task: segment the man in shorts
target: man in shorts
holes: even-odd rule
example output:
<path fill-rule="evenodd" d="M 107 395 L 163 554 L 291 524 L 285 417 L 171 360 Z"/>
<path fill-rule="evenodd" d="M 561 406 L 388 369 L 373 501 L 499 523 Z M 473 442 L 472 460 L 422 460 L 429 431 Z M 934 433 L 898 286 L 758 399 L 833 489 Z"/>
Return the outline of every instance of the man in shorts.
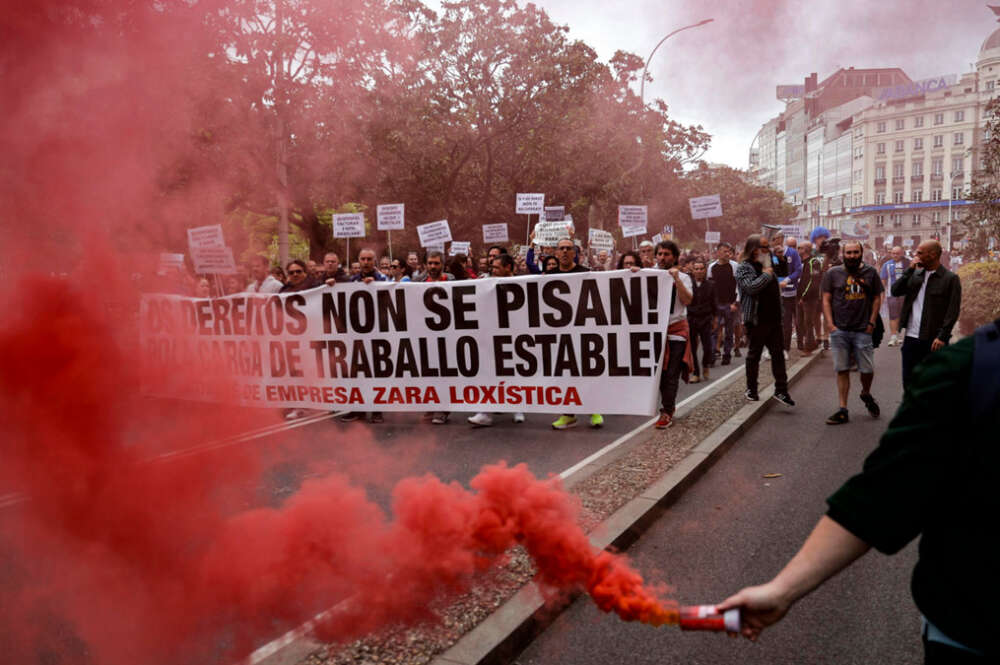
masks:
<path fill-rule="evenodd" d="M 831 425 L 847 423 L 849 419 L 847 405 L 850 383 L 851 356 L 857 361 L 862 388 L 860 398 L 873 418 L 880 415 L 879 405 L 871 394 L 874 372 L 874 350 L 872 338 L 884 291 L 877 269 L 862 262 L 862 247 L 859 241 L 849 240 L 842 245 L 843 263 L 832 267 L 824 274 L 822 284 L 823 311 L 828 330 L 837 378 L 839 409 L 825 421 Z"/>

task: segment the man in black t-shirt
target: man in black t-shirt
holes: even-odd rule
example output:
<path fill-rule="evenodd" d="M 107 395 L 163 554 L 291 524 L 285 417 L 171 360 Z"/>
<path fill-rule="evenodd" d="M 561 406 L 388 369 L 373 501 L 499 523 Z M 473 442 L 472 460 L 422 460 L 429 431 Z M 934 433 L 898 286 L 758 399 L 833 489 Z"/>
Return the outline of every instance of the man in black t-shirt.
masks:
<path fill-rule="evenodd" d="M 717 248 L 717 260 L 707 265 L 707 277 L 715 284 L 716 296 L 716 314 L 717 324 L 712 343 L 712 348 L 718 350 L 718 335 L 723 334 L 722 365 L 730 365 L 734 344 L 734 337 L 739 318 L 738 292 L 735 272 L 738 265 L 733 259 L 733 248 L 727 243 L 720 243 Z M 740 355 L 738 346 L 735 354 Z"/>
<path fill-rule="evenodd" d="M 851 356 L 857 361 L 862 387 L 860 397 L 872 417 L 880 416 L 880 408 L 870 391 L 874 375 L 874 350 L 872 338 L 884 291 L 877 269 L 862 262 L 862 247 L 860 242 L 851 240 L 843 245 L 843 263 L 832 267 L 824 274 L 822 284 L 823 311 L 828 328 L 838 385 L 839 409 L 825 421 L 830 425 L 848 423 L 847 397 L 849 393 Z"/>

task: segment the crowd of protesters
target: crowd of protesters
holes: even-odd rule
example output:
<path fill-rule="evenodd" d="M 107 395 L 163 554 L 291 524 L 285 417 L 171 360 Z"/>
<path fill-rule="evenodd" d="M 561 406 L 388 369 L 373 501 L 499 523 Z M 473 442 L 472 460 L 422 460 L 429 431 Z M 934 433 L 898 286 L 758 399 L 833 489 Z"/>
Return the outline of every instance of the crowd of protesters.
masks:
<path fill-rule="evenodd" d="M 670 271 L 675 284 L 660 383 L 660 414 L 655 426 L 662 429 L 672 426 L 679 380 L 691 383 L 709 381 L 715 364 L 727 365 L 745 352 L 746 400 L 759 401 L 758 380 L 760 362 L 769 361 L 775 384 L 772 398 L 791 408 L 795 404 L 788 391 L 786 364 L 793 342 L 802 356 L 831 348 L 837 377 L 838 409 L 826 422 L 831 425 L 848 423 L 848 399 L 851 371 L 860 373 L 861 399 L 870 415 L 877 418 L 881 410 L 871 391 L 874 377 L 873 348 L 879 345 L 883 321 L 890 332 L 888 346 L 901 345 L 904 382 L 908 381 L 916 364 L 949 341 L 962 296 L 957 276 L 946 268 L 947 256 L 936 241 L 923 242 L 911 257 L 902 247 L 885 247 L 880 256 L 860 241 L 834 238 L 827 229 L 818 226 L 807 238 L 786 237 L 775 227 L 750 236 L 738 247 L 722 242 L 709 252 L 682 251 L 674 241 L 643 241 L 630 250 L 589 249 L 567 235 L 552 246 L 531 246 L 525 253 L 511 254 L 506 246 L 492 245 L 479 258 L 460 254 L 449 256 L 435 250 L 378 256 L 372 248 L 363 248 L 345 265 L 337 252 L 326 252 L 321 263 L 296 258 L 283 267 L 275 266 L 263 255 L 251 257 L 243 273 L 212 279 L 177 276 L 169 290 L 197 297 L 214 297 L 242 292 L 285 293 L 344 283 L 452 281 L 588 271 L 658 269 Z M 579 424 L 575 414 L 562 414 L 551 425 L 559 431 Z M 346 422 L 366 417 L 371 423 L 382 423 L 381 412 L 342 414 Z M 495 414 L 477 413 L 467 419 L 473 426 L 492 426 Z M 425 415 L 434 424 L 448 423 L 449 412 L 431 412 Z M 602 414 L 589 414 L 589 425 L 599 428 L 605 422 Z M 525 422 L 524 413 L 514 413 L 513 422 Z M 304 415 L 299 410 L 287 411 L 289 419 Z"/>

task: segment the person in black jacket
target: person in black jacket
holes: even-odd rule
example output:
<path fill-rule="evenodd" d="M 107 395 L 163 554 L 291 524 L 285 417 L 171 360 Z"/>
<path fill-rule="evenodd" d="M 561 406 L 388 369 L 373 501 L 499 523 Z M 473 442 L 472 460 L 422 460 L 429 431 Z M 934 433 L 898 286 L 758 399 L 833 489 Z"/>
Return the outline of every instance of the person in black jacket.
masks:
<path fill-rule="evenodd" d="M 688 383 L 696 383 L 702 380 L 709 380 L 709 372 L 714 360 L 714 348 L 712 342 L 712 326 L 715 316 L 717 301 L 714 282 L 707 278 L 707 268 L 703 259 L 694 259 L 691 265 L 692 287 L 692 300 L 687 309 L 694 372 Z M 703 347 L 703 357 L 700 367 L 698 358 L 699 341 Z"/>
<path fill-rule="evenodd" d="M 961 304 L 961 286 L 959 277 L 941 265 L 942 246 L 936 240 L 928 240 L 918 246 L 915 262 L 891 285 L 892 296 L 904 298 L 898 326 L 907 330 L 902 347 L 902 367 L 904 388 L 908 384 L 914 368 L 931 353 L 947 345 L 958 317 Z"/>

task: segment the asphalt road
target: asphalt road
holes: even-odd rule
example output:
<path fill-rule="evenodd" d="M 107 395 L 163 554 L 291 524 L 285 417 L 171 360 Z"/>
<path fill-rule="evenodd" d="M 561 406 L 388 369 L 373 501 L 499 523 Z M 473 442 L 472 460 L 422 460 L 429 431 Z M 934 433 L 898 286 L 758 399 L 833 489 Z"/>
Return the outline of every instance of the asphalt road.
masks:
<path fill-rule="evenodd" d="M 796 410 L 772 409 L 627 552 L 648 580 L 670 583 L 672 596 L 683 604 L 717 603 L 744 586 L 768 581 L 795 552 L 825 510 L 825 500 L 847 477 L 857 472 L 899 404 L 901 395 L 899 348 L 883 348 L 876 352 L 876 376 L 873 393 L 882 405 L 883 418 L 870 419 L 858 397 L 857 374 L 852 374 L 851 423 L 839 426 L 825 426 L 824 419 L 837 408 L 832 361 L 827 357 L 815 362 L 793 388 Z M 579 665 L 615 663 L 753 664 L 848 663 L 889 665 L 922 662 L 919 615 L 909 595 L 909 576 L 916 559 L 915 542 L 892 558 L 871 552 L 793 608 L 784 620 L 766 631 L 757 644 L 716 634 L 682 633 L 673 628 L 656 628 L 623 622 L 598 610 L 586 597 L 578 600 L 520 654 L 518 665 Z M 762 478 L 767 473 L 782 473 L 780 478 Z"/>

